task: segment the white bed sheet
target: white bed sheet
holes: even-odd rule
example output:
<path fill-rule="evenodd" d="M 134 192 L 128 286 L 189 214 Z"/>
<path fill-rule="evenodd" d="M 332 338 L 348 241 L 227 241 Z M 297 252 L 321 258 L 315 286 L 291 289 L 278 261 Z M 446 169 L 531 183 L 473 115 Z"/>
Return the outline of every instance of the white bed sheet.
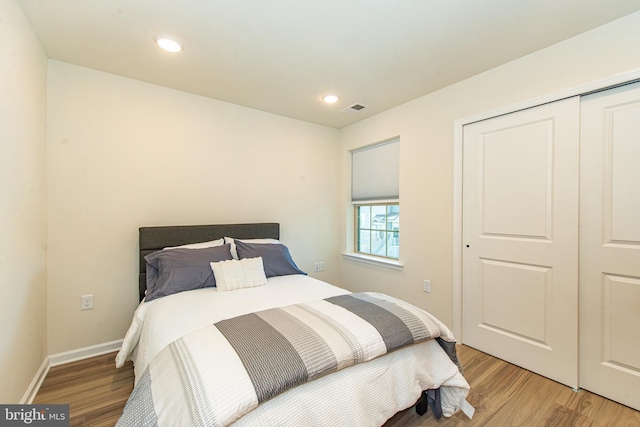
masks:
<path fill-rule="evenodd" d="M 238 420 L 234 425 L 242 426 L 261 425 L 334 425 L 379 426 L 396 413 L 414 404 L 424 389 L 441 387 L 443 414 L 450 416 L 457 412 L 469 392 L 469 385 L 436 341 L 432 340 L 404 348 L 364 364 L 357 365 L 292 389 L 262 404 L 256 409 Z M 136 382 L 153 358 L 167 345 L 184 335 L 221 320 L 264 309 L 310 301 L 350 293 L 345 290 L 304 275 L 270 277 L 266 286 L 219 293 L 214 287 L 176 294 L 139 305 L 116 360 L 116 365 L 121 366 L 132 355 Z"/>

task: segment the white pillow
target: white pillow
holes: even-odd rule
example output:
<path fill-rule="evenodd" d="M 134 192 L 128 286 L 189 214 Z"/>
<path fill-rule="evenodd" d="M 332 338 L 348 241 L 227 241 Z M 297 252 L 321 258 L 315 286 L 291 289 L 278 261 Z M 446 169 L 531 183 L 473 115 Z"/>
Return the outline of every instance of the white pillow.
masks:
<path fill-rule="evenodd" d="M 267 279 L 264 271 L 263 262 L 261 257 L 256 258 L 247 258 L 240 260 L 228 260 L 210 263 L 212 269 L 215 276 L 217 291 L 230 291 L 245 288 L 267 285 Z"/>
<path fill-rule="evenodd" d="M 181 246 L 167 247 L 163 248 L 163 250 L 183 248 L 192 249 L 199 249 L 212 247 L 221 246 L 225 244 L 224 237 L 216 240 L 198 243 L 182 245 Z"/>
<path fill-rule="evenodd" d="M 279 240 L 271 238 L 266 238 L 264 239 L 237 239 L 243 242 L 249 243 L 260 244 L 277 244 L 281 243 Z M 230 249 L 232 257 L 236 260 L 240 259 L 237 254 L 236 247 L 235 242 L 234 244 L 235 239 L 228 237 L 224 237 L 225 244 L 232 244 Z"/>

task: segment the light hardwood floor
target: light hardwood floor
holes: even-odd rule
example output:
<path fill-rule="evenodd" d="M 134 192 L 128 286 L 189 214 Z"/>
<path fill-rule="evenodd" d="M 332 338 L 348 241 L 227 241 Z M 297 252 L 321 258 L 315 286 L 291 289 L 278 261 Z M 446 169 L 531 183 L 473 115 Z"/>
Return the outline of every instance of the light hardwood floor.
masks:
<path fill-rule="evenodd" d="M 466 346 L 459 345 L 458 352 L 471 388 L 468 401 L 477 409 L 472 421 L 460 412 L 451 418 L 436 420 L 430 411 L 422 417 L 417 415 L 412 408 L 397 414 L 386 423 L 384 427 L 465 426 L 619 426 L 640 427 L 640 412 L 618 404 L 586 391 L 575 392 L 569 388 Z M 133 387 L 133 368 L 130 361 L 123 369 L 115 369 L 114 364 L 115 353 L 51 368 L 33 403 L 70 403 L 70 426 L 114 426 Z"/>
<path fill-rule="evenodd" d="M 128 397 L 133 389 L 133 364 L 129 361 L 122 369 L 116 369 L 114 360 L 116 352 L 51 368 L 35 398 L 33 403 L 54 404 L 70 404 L 70 427 L 85 426 L 109 426 L 113 427 L 121 414 Z"/>

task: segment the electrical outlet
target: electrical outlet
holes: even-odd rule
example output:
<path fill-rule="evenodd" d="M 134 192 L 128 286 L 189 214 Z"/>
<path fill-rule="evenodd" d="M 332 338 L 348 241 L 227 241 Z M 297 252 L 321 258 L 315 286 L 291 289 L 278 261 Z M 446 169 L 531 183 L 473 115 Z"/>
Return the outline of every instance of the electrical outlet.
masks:
<path fill-rule="evenodd" d="M 429 293 L 431 292 L 431 285 L 430 280 L 424 280 L 423 283 L 423 288 L 424 292 Z"/>
<path fill-rule="evenodd" d="M 319 272 L 320 270 L 320 264 L 319 262 L 315 262 L 314 265 L 314 270 L 315 272 Z"/>
<path fill-rule="evenodd" d="M 81 296 L 81 310 L 86 310 L 93 309 L 93 294 L 89 295 L 85 295 Z"/>

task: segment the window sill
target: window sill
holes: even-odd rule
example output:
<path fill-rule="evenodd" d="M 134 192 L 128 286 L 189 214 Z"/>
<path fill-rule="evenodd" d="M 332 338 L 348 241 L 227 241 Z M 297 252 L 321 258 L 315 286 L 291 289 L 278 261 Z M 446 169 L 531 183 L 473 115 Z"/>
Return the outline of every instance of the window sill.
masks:
<path fill-rule="evenodd" d="M 347 260 L 356 261 L 391 269 L 398 270 L 402 270 L 404 267 L 399 260 L 395 260 L 384 258 L 355 253 L 343 253 L 343 258 Z"/>

